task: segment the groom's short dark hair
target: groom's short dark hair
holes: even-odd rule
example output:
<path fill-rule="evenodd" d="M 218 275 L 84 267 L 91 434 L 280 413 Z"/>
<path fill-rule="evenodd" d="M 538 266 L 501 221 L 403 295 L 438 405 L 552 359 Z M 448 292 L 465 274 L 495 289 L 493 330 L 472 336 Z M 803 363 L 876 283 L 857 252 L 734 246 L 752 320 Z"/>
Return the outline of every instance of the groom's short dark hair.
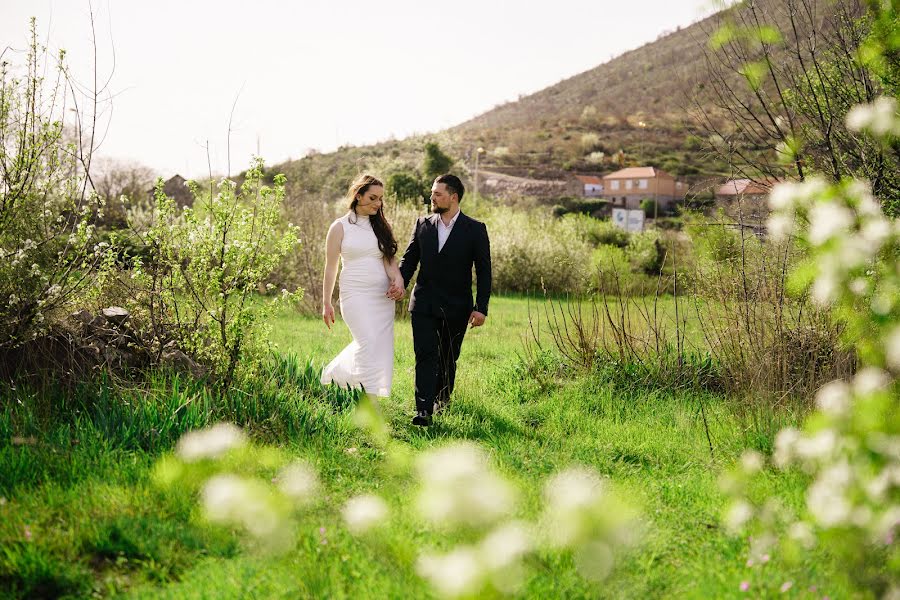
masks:
<path fill-rule="evenodd" d="M 461 181 L 457 176 L 450 174 L 445 174 L 435 178 L 435 183 L 444 183 L 451 194 L 456 193 L 460 202 L 462 200 L 465 190 L 464 186 Z"/>

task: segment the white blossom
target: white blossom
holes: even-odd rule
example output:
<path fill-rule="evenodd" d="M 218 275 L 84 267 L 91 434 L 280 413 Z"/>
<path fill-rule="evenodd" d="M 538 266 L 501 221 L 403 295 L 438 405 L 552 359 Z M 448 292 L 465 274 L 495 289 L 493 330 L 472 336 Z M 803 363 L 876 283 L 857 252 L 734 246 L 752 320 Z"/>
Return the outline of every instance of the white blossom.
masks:
<path fill-rule="evenodd" d="M 435 555 L 427 554 L 420 557 L 416 566 L 417 573 L 430 582 L 437 592 L 444 597 L 453 598 L 473 594 L 481 587 L 484 574 L 480 564 L 478 553 L 472 547 L 462 546 L 444 555 Z"/>
<path fill-rule="evenodd" d="M 775 449 L 773 455 L 773 459 L 776 465 L 782 468 L 786 467 L 793 459 L 795 446 L 800 437 L 800 433 L 796 428 L 788 427 L 779 431 L 775 439 Z"/>
<path fill-rule="evenodd" d="M 808 550 L 815 545 L 815 536 L 811 527 L 807 522 L 799 521 L 792 524 L 789 529 L 788 534 L 789 538 L 795 541 Z"/>
<path fill-rule="evenodd" d="M 184 461 L 191 462 L 208 458 L 218 458 L 229 450 L 244 445 L 246 438 L 240 428 L 228 423 L 219 423 L 209 428 L 201 430 L 188 432 L 180 439 L 176 447 L 176 452 Z"/>
<path fill-rule="evenodd" d="M 281 470 L 277 478 L 279 488 L 288 496 L 298 502 L 305 503 L 314 499 L 319 490 L 320 485 L 318 477 L 315 471 L 309 464 L 304 461 L 295 461 Z"/>
<path fill-rule="evenodd" d="M 842 461 L 829 466 L 819 474 L 818 478 L 809 488 L 807 494 L 807 505 L 811 513 L 820 525 L 827 527 L 832 527 L 845 523 L 850 519 L 853 507 L 845 494 L 853 476 L 851 468 L 846 462 Z"/>
<path fill-rule="evenodd" d="M 884 371 L 874 367 L 867 367 L 860 370 L 855 376 L 853 382 L 853 388 L 855 393 L 860 396 L 866 396 L 886 388 L 890 383 L 890 376 Z"/>
<path fill-rule="evenodd" d="M 207 481 L 202 491 L 202 501 L 207 517 L 214 522 L 239 524 L 258 537 L 274 536 L 282 523 L 278 515 L 267 501 L 265 490 L 259 484 L 231 474 L 215 475 Z"/>
<path fill-rule="evenodd" d="M 725 523 L 727 528 L 734 533 L 739 533 L 747 522 L 753 517 L 754 512 L 752 506 L 748 503 L 744 501 L 737 501 L 729 509 L 725 517 Z"/>
<path fill-rule="evenodd" d="M 357 534 L 362 534 L 385 521 L 389 513 L 388 507 L 382 499 L 376 496 L 367 494 L 351 498 L 345 505 L 342 512 L 344 520 L 352 533 Z"/>
<path fill-rule="evenodd" d="M 595 581 L 600 581 L 606 578 L 612 570 L 614 562 L 614 556 L 609 544 L 599 540 L 594 540 L 579 548 L 575 556 L 575 562 L 578 572 L 585 578 Z"/>
<path fill-rule="evenodd" d="M 820 306 L 827 306 L 833 303 L 836 298 L 839 287 L 839 282 L 836 274 L 829 271 L 821 272 L 814 281 L 811 290 L 811 296 L 814 302 Z"/>
<path fill-rule="evenodd" d="M 833 454 L 837 445 L 838 437 L 835 430 L 829 428 L 819 431 L 812 435 L 801 436 L 795 443 L 794 448 L 796 455 L 802 459 L 809 460 L 814 460 L 823 459 Z"/>
<path fill-rule="evenodd" d="M 785 239 L 795 232 L 796 226 L 796 221 L 793 215 L 789 215 L 780 213 L 773 213 L 769 218 L 767 222 L 767 228 L 769 233 L 773 240 L 780 241 Z"/>
<path fill-rule="evenodd" d="M 422 486 L 416 501 L 419 511 L 433 522 L 440 525 L 452 525 L 457 524 L 476 525 L 494 521 L 509 513 L 514 504 L 515 494 L 510 485 L 491 470 L 486 455 L 477 445 L 466 442 L 452 444 L 423 454 L 416 460 Z"/>
<path fill-rule="evenodd" d="M 548 503 L 548 509 L 552 511 L 568 511 L 577 510 L 593 504 L 600 498 L 603 492 L 603 482 L 594 472 L 584 468 L 576 467 L 561 472 L 549 479 L 545 486 L 545 497 Z"/>
<path fill-rule="evenodd" d="M 524 524 L 517 522 L 511 522 L 501 526 L 490 533 L 481 543 L 479 547 L 483 562 L 492 570 L 499 570 L 514 564 L 532 549 L 532 539 Z"/>
<path fill-rule="evenodd" d="M 898 108 L 896 99 L 884 96 L 877 98 L 872 104 L 860 104 L 853 107 L 846 116 L 846 126 L 853 131 L 867 130 L 878 136 L 884 136 L 888 134 L 900 135 L 900 120 L 897 115 Z"/>
<path fill-rule="evenodd" d="M 741 457 L 741 463 L 744 471 L 751 474 L 760 471 L 764 464 L 763 456 L 758 452 L 751 450 L 746 450 Z"/>
<path fill-rule="evenodd" d="M 821 245 L 837 235 L 848 231 L 854 222 L 854 215 L 849 209 L 835 202 L 816 202 L 809 212 L 809 224 L 808 240 L 815 246 Z"/>
<path fill-rule="evenodd" d="M 850 403 L 850 389 L 848 384 L 842 380 L 835 380 L 826 384 L 820 388 L 816 395 L 816 403 L 819 409 L 827 413 L 835 415 L 841 415 L 846 413 Z"/>

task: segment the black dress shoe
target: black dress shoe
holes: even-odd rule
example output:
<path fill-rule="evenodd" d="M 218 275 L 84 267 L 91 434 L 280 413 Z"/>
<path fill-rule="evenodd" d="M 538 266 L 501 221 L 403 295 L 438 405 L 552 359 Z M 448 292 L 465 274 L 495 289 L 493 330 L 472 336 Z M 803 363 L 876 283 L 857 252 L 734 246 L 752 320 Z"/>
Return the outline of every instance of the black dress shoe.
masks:
<path fill-rule="evenodd" d="M 412 420 L 412 424 L 420 426 L 430 426 L 432 423 L 432 417 L 429 412 L 419 410 Z"/>

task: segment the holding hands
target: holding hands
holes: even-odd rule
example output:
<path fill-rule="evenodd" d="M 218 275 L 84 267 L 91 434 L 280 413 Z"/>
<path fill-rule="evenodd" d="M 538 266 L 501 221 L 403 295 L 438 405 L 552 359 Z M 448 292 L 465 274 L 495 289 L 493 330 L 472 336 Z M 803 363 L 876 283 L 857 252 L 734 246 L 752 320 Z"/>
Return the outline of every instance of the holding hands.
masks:
<path fill-rule="evenodd" d="M 396 276 L 391 278 L 391 284 L 386 294 L 387 297 L 392 300 L 397 301 L 401 300 L 405 294 L 405 288 L 403 278 L 399 274 Z"/>

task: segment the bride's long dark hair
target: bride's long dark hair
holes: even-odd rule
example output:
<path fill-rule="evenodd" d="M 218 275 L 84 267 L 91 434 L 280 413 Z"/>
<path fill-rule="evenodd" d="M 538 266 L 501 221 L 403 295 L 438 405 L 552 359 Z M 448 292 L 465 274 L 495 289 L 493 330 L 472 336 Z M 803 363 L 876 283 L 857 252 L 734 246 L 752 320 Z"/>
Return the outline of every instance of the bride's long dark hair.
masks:
<path fill-rule="evenodd" d="M 376 214 L 370 216 L 370 221 L 378 242 L 378 247 L 386 258 L 391 259 L 397 254 L 398 244 L 395 238 L 390 225 L 383 214 L 383 201 Z M 373 176 L 366 174 L 361 174 L 351 183 L 348 189 L 349 209 L 358 217 L 356 210 L 359 201 L 358 197 L 365 194 L 371 186 L 384 187 L 383 183 Z"/>

